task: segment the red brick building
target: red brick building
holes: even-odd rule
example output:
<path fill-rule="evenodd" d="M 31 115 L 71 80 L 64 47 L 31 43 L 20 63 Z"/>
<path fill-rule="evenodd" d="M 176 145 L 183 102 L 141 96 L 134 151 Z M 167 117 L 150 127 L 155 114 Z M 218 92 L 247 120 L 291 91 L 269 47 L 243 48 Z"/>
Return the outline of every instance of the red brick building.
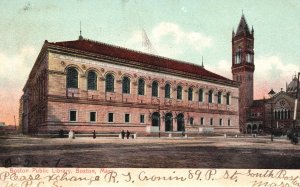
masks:
<path fill-rule="evenodd" d="M 22 98 L 22 122 L 23 132 L 31 134 L 57 132 L 61 130 L 73 130 L 79 132 L 119 132 L 123 130 L 142 133 L 163 132 L 194 132 L 239 133 L 239 83 L 223 77 L 207 70 L 202 66 L 158 56 L 143 53 L 124 48 L 85 39 L 81 35 L 78 40 L 61 42 L 45 42 L 34 65 L 24 88 L 24 94 Z"/>
<path fill-rule="evenodd" d="M 239 117 L 240 131 L 245 132 L 247 127 L 246 126 L 247 116 L 251 107 L 253 103 L 253 82 L 254 78 L 253 74 L 255 69 L 254 60 L 254 31 L 252 26 L 251 32 L 248 26 L 244 15 L 242 15 L 240 22 L 236 31 L 236 34 L 233 30 L 232 35 L 232 70 L 233 80 L 234 80 L 240 83 L 239 92 Z"/>
<path fill-rule="evenodd" d="M 293 129 L 293 128 L 299 131 L 300 119 L 300 105 L 297 101 L 297 107 L 295 107 L 295 101 L 297 92 L 299 95 L 299 82 L 297 86 L 297 80 L 296 75 L 292 80 L 286 87 L 286 91 L 281 90 L 277 93 L 273 92 L 270 98 L 266 99 L 258 100 L 254 100 L 249 112 L 247 116 L 247 133 L 270 133 L 272 132 L 279 135 L 284 134 Z M 298 85 L 298 91 L 296 90 Z"/>
<path fill-rule="evenodd" d="M 272 95 L 270 99 L 253 100 L 253 89 L 254 78 L 253 74 L 255 69 L 254 60 L 254 30 L 252 26 L 251 32 L 243 14 L 235 34 L 233 30 L 232 37 L 232 70 L 233 80 L 234 80 L 240 83 L 239 90 L 239 116 L 240 132 L 247 133 L 268 133 L 272 132 L 280 134 L 279 132 L 284 133 L 293 128 L 294 123 L 299 127 L 300 111 L 299 106 L 295 108 L 295 99 L 299 90 L 296 75 L 293 79 L 286 87 L 286 92 L 282 91 L 282 90 L 276 94 Z M 295 121 L 293 118 L 297 112 Z"/>

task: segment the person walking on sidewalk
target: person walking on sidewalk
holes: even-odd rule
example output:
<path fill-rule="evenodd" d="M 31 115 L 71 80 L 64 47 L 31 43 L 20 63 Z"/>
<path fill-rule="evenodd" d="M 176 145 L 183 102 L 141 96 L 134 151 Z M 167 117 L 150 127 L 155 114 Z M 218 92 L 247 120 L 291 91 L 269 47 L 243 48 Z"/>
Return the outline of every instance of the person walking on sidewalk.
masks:
<path fill-rule="evenodd" d="M 122 139 L 126 138 L 125 137 L 125 131 L 123 129 L 121 133 Z"/>
<path fill-rule="evenodd" d="M 128 140 L 130 136 L 130 132 L 127 130 L 126 136 L 127 134 L 127 138 Z"/>
<path fill-rule="evenodd" d="M 93 135 L 93 139 L 96 139 L 96 133 L 94 129 Z"/>

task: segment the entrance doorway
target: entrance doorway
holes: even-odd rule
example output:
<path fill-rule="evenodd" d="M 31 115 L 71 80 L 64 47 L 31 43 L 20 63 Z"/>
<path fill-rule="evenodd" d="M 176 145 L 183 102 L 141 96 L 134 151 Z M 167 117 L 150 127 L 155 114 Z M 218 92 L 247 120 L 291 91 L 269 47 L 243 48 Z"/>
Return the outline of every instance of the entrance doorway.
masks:
<path fill-rule="evenodd" d="M 167 113 L 165 116 L 165 131 L 173 131 L 173 127 L 172 120 L 173 122 L 172 118 L 173 119 L 172 113 Z"/>
<path fill-rule="evenodd" d="M 158 127 L 160 124 L 160 114 L 158 112 L 154 112 L 152 115 L 152 126 Z"/>
<path fill-rule="evenodd" d="M 184 119 L 184 115 L 181 113 L 177 115 L 177 131 L 185 131 Z"/>

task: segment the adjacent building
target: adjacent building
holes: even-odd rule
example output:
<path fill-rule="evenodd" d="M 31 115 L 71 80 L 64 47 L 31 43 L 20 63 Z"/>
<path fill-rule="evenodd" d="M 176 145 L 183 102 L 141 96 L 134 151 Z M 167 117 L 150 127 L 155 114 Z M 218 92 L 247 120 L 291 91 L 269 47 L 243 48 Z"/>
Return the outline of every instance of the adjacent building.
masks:
<path fill-rule="evenodd" d="M 252 26 L 251 32 L 243 14 L 236 32 L 232 32 L 232 70 L 233 80 L 234 80 L 240 83 L 239 92 L 239 116 L 240 132 L 245 133 L 271 133 L 284 134 L 293 128 L 299 128 L 300 110 L 298 102 L 298 107 L 295 107 L 295 102 L 296 96 L 299 91 L 297 81 L 299 81 L 296 76 L 293 79 L 290 83 L 286 85 L 286 92 L 282 90 L 276 94 L 273 90 L 269 92 L 270 98 L 265 99 L 254 100 L 253 95 L 254 89 L 253 85 L 254 81 L 254 76 L 253 76 L 255 68 L 254 59 L 254 30 Z"/>
<path fill-rule="evenodd" d="M 298 80 L 296 76 L 295 76 L 290 83 L 286 85 L 286 91 L 283 91 L 283 89 L 277 93 L 272 90 L 269 92 L 270 98 L 267 99 L 257 100 L 254 101 L 252 106 L 249 111 L 247 118 L 247 128 L 246 133 L 274 133 L 279 135 L 282 134 L 286 134 L 290 130 L 295 129 L 299 132 L 300 116 L 300 111 L 299 106 L 300 108 L 299 102 L 297 103 L 297 107 L 295 107 L 295 103 L 297 92 L 299 95 L 299 87 L 297 84 Z"/>
<path fill-rule="evenodd" d="M 5 122 L 0 122 L 0 133 L 1 135 L 6 134 L 16 134 L 17 132 L 17 127 L 12 125 L 6 125 Z"/>

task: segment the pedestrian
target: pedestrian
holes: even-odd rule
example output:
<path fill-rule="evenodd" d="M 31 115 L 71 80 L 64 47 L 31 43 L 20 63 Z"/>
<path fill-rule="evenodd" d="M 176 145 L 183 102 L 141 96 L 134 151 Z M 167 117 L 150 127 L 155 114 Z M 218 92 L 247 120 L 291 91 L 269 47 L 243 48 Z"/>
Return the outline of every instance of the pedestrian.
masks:
<path fill-rule="evenodd" d="M 96 133 L 94 129 L 93 135 L 93 139 L 97 138 L 96 137 Z"/>
<path fill-rule="evenodd" d="M 69 139 L 74 139 L 75 137 L 75 131 L 71 130 L 69 132 Z"/>
<path fill-rule="evenodd" d="M 292 134 L 291 143 L 295 145 L 298 144 L 298 134 L 296 133 L 294 133 Z"/>
<path fill-rule="evenodd" d="M 274 138 L 272 133 L 271 136 L 271 140 L 273 143 L 273 138 Z"/>
<path fill-rule="evenodd" d="M 59 132 L 59 137 L 62 138 L 64 137 L 64 132 L 65 131 L 61 130 Z"/>
<path fill-rule="evenodd" d="M 127 130 L 126 136 L 127 134 L 127 138 L 128 140 L 130 136 L 130 132 Z"/>
<path fill-rule="evenodd" d="M 123 129 L 121 133 L 122 139 L 124 139 L 125 135 L 125 131 Z"/>

